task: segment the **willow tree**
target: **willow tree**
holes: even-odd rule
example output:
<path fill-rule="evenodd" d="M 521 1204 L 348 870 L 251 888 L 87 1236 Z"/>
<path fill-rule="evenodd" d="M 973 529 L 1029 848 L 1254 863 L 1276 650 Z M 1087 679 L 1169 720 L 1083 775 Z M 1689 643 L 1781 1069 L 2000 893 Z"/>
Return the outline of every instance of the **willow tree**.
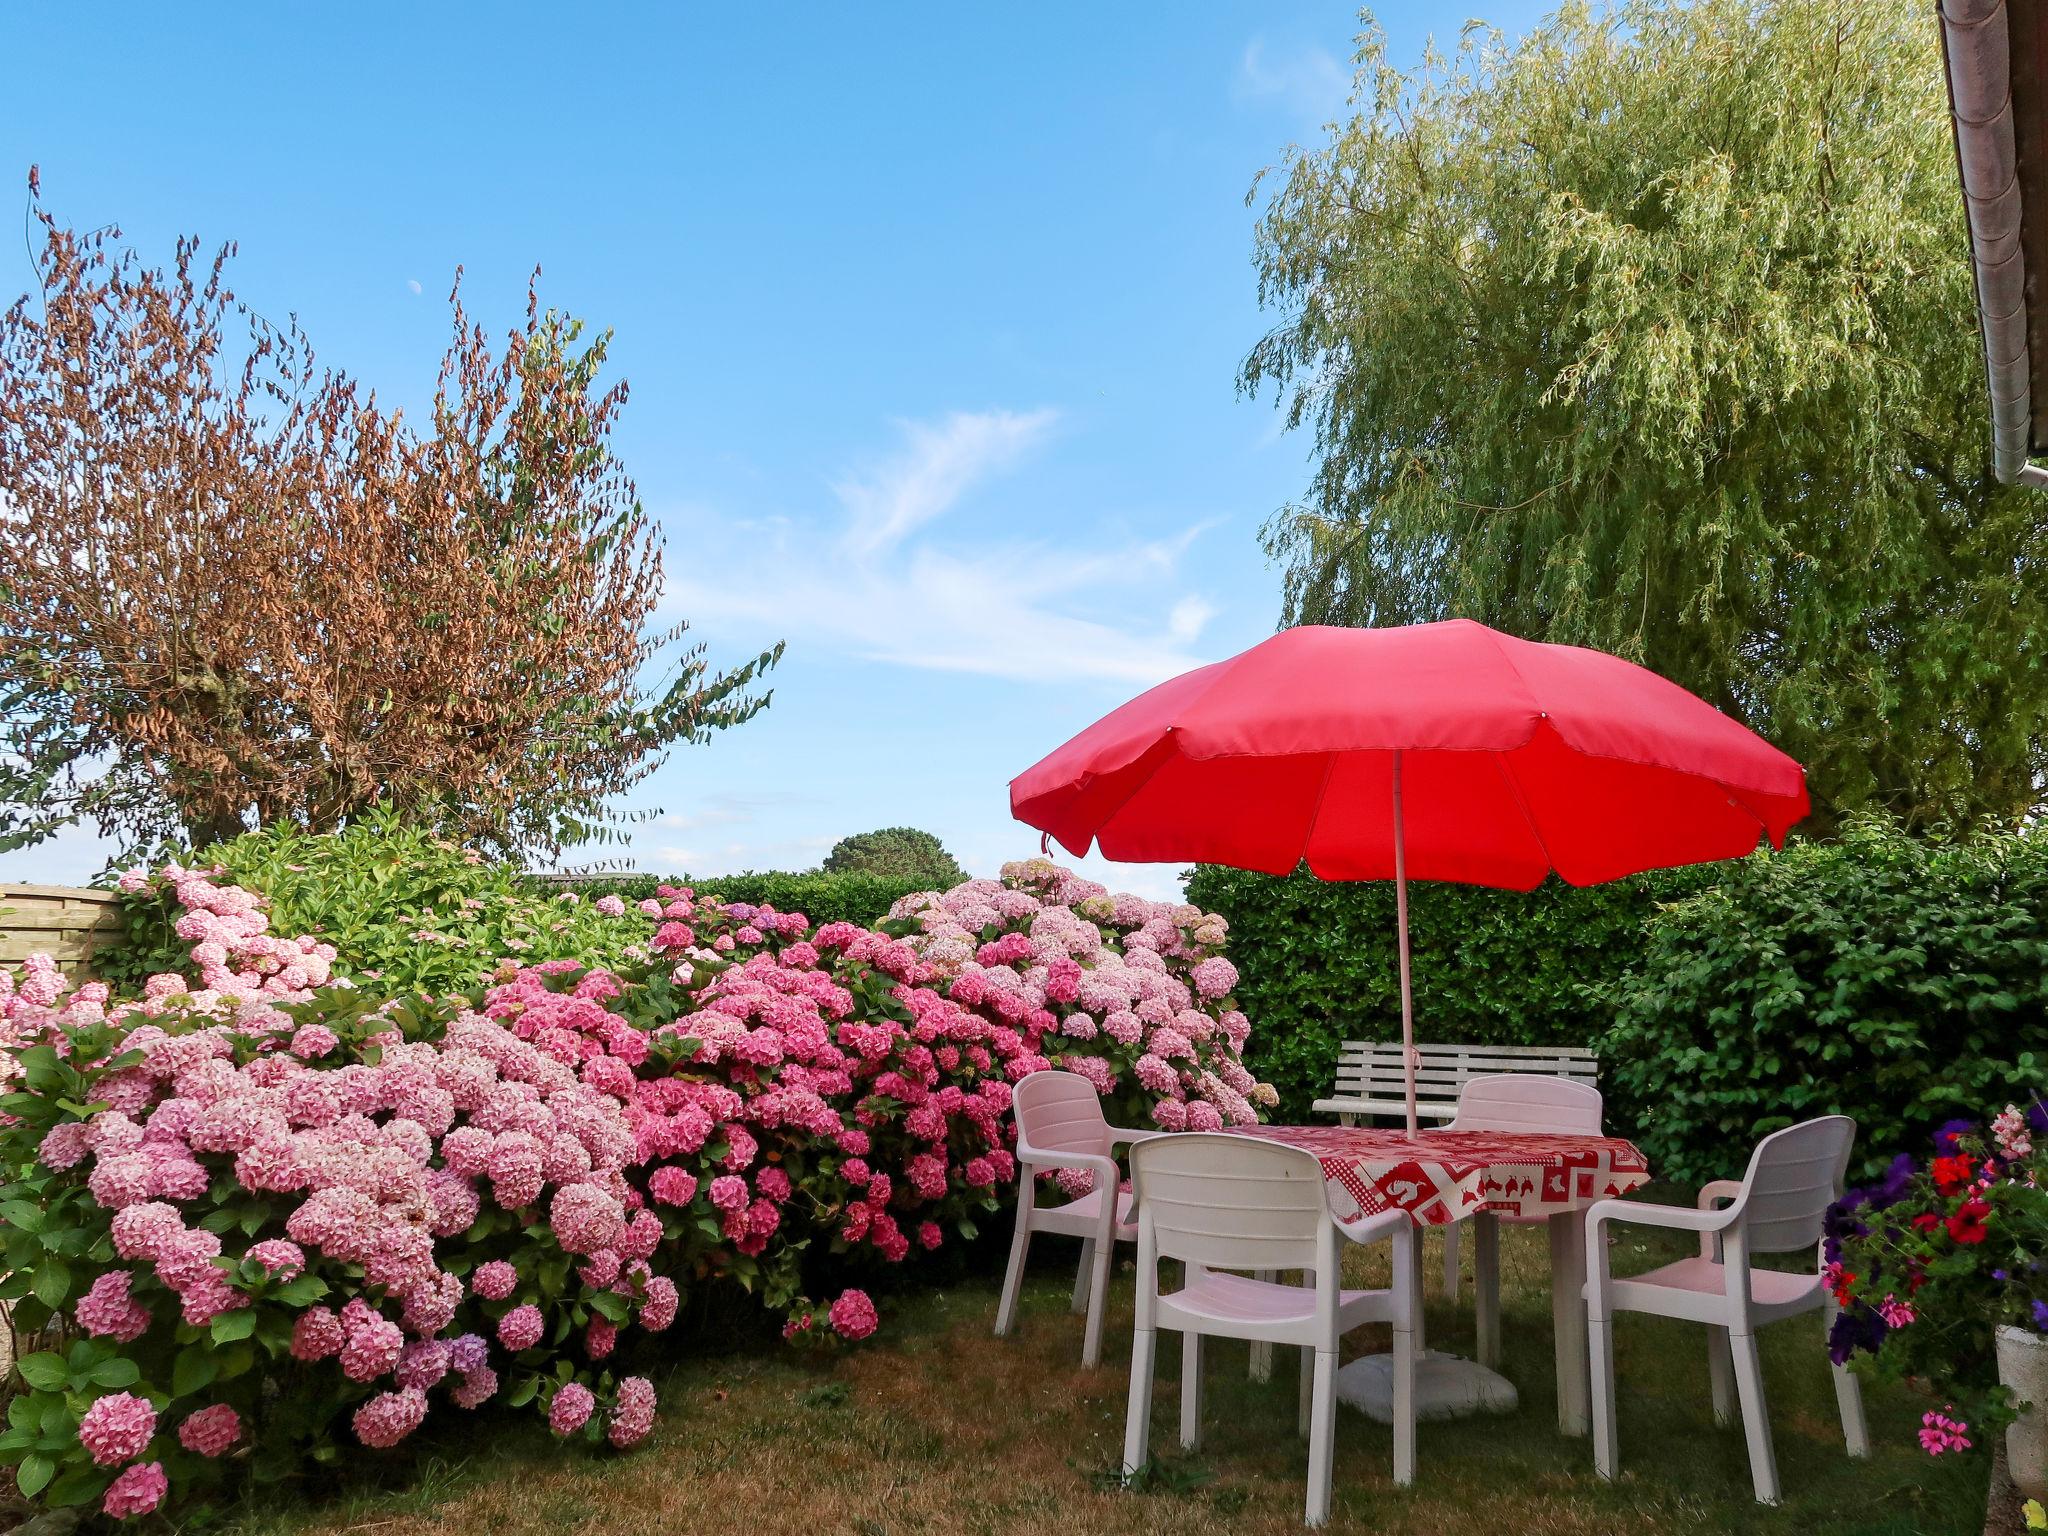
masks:
<path fill-rule="evenodd" d="M 1285 567 L 1285 622 L 1395 624 L 1463 613 L 1528 636 L 1611 648 L 1672 676 L 1779 742 L 1808 765 L 1822 821 L 1853 808 L 1884 807 L 1918 824 L 2010 822 L 2041 801 L 2048 686 L 2048 498 L 1995 484 L 1965 228 L 1933 11 L 1885 0 L 1637 0 L 1601 14 L 1573 4 L 1516 43 L 1479 27 L 1411 73 L 1391 68 L 1376 30 L 1362 40 L 1351 115 L 1323 146 L 1291 155 L 1264 210 L 1256 249 L 1263 299 L 1283 316 L 1244 364 L 1245 388 L 1273 387 L 1290 423 L 1313 431 L 1317 463 L 1308 493 L 1267 525 L 1268 551 Z"/>
<path fill-rule="evenodd" d="M 524 323 L 495 344 L 453 300 L 453 335 L 430 411 L 415 427 L 344 375 L 320 369 L 296 328 L 277 329 L 232 295 L 225 278 L 229 247 L 209 259 L 188 239 L 165 268 L 148 266 L 107 229 L 75 236 L 37 205 L 39 291 L 0 314 L 0 847 L 28 843 L 81 814 L 137 844 L 182 839 L 199 846 L 268 823 L 334 831 L 382 802 L 504 851 L 545 850 L 613 832 L 606 801 L 646 775 L 669 747 L 745 721 L 767 701 L 748 690 L 781 647 L 722 672 L 655 618 L 664 594 L 658 535 L 609 443 L 626 388 L 600 381 L 606 341 L 530 298 Z"/>

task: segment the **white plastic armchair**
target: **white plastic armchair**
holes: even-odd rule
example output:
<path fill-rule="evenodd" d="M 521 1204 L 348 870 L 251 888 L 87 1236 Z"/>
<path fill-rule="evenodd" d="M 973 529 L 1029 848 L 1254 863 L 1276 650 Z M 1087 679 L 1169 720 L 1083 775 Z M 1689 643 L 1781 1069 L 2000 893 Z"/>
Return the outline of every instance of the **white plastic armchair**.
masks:
<path fill-rule="evenodd" d="M 1095 1086 L 1078 1074 L 1051 1070 L 1029 1074 L 1015 1085 L 1012 1108 L 1017 1131 L 1018 1180 L 1015 1230 L 994 1332 L 1006 1336 L 1014 1325 L 1031 1235 L 1040 1232 L 1081 1238 L 1082 1247 L 1073 1296 L 1073 1310 L 1086 1312 L 1083 1363 L 1091 1368 L 1099 1363 L 1108 1275 L 1115 1242 L 1135 1240 L 1130 1193 L 1121 1190 L 1114 1148 L 1148 1139 L 1157 1132 L 1114 1128 L 1107 1124 Z M 1094 1175 L 1091 1192 L 1064 1204 L 1035 1205 L 1039 1172 L 1058 1169 L 1082 1170 Z"/>
<path fill-rule="evenodd" d="M 1589 1083 L 1545 1074 L 1511 1074 L 1475 1076 L 1461 1085 L 1455 1117 L 1441 1129 L 1447 1132 L 1479 1131 L 1596 1136 L 1603 1134 L 1603 1098 L 1598 1088 Z M 1476 1359 L 1489 1368 L 1498 1368 L 1500 1352 L 1499 1225 L 1504 1218 L 1488 1211 L 1473 1216 Z M 1445 1292 L 1456 1296 L 1460 1223 L 1445 1226 Z M 1580 1298 L 1568 1296 L 1565 1303 L 1576 1308 Z"/>
<path fill-rule="evenodd" d="M 1709 1329 L 1709 1365 L 1716 1420 L 1729 1422 L 1731 1367 L 1759 1503 L 1776 1504 L 1780 1490 L 1755 1333 L 1764 1324 L 1818 1310 L 1830 1324 L 1835 1310 L 1818 1265 L 1823 1215 L 1840 1196 L 1856 1128 L 1851 1118 L 1830 1115 L 1781 1130 L 1759 1142 L 1742 1181 L 1715 1181 L 1702 1188 L 1695 1209 L 1621 1200 L 1599 1201 L 1587 1210 L 1587 1285 L 1595 1463 L 1602 1477 L 1613 1477 L 1618 1463 L 1611 1317 L 1618 1311 L 1635 1311 L 1703 1323 Z M 1615 1280 L 1609 1273 L 1606 1227 L 1618 1222 L 1697 1232 L 1700 1253 L 1641 1275 Z M 1849 1455 L 1867 1456 L 1868 1443 L 1858 1382 L 1845 1366 L 1833 1366 L 1837 1404 Z M 1751 1267 L 1750 1256 L 1809 1249 L 1816 1251 L 1816 1269 L 1806 1274 Z"/>
<path fill-rule="evenodd" d="M 1310 1444 L 1305 1520 L 1314 1527 L 1327 1521 L 1331 1503 L 1338 1339 L 1366 1321 L 1392 1324 L 1395 1368 L 1394 1480 L 1405 1486 L 1415 1477 L 1413 1224 L 1404 1211 L 1385 1212 L 1342 1225 L 1328 1211 L 1325 1178 L 1317 1158 L 1304 1151 L 1225 1132 L 1159 1136 L 1133 1149 L 1131 1160 L 1138 1213 L 1137 1303 L 1123 1467 L 1126 1480 L 1147 1464 L 1157 1332 L 1164 1328 L 1182 1333 L 1181 1444 L 1197 1450 L 1201 1438 L 1203 1338 L 1222 1337 L 1300 1346 L 1302 1367 L 1298 1422 Z M 1391 1290 L 1343 1290 L 1340 1275 L 1340 1235 L 1358 1242 L 1393 1240 L 1395 1284 Z M 1161 1293 L 1158 1272 L 1163 1259 L 1181 1260 L 1185 1277 L 1179 1290 Z M 1308 1286 L 1284 1285 L 1239 1272 L 1306 1271 Z"/>

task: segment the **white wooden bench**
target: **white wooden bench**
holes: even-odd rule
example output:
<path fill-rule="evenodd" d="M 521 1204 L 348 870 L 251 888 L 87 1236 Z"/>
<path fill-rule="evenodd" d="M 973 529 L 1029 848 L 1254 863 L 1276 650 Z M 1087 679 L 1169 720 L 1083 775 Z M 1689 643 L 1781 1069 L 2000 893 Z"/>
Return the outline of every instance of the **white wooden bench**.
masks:
<path fill-rule="evenodd" d="M 1598 1086 L 1598 1058 L 1591 1048 L 1418 1044 L 1421 1063 L 1416 1073 L 1419 1120 L 1442 1123 L 1455 1117 L 1460 1088 L 1472 1077 L 1504 1073 L 1554 1075 Z M 1315 1113 L 1336 1115 L 1344 1125 L 1356 1124 L 1360 1118 L 1382 1116 L 1406 1119 L 1405 1074 L 1401 1042 L 1345 1041 L 1339 1053 L 1334 1096 L 1314 1101 Z"/>

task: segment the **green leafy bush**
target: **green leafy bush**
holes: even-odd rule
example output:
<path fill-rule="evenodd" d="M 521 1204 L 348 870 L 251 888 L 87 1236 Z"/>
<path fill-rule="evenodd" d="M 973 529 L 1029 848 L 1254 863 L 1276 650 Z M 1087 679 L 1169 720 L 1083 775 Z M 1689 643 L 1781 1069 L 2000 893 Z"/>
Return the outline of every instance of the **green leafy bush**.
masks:
<path fill-rule="evenodd" d="M 1841 1111 L 1857 1118 L 1859 1163 L 1870 1172 L 1901 1148 L 1920 1145 L 1934 1125 L 2037 1092 L 2048 1064 L 2048 840 L 2029 834 L 1983 837 L 1952 845 L 1907 837 L 1888 827 L 1865 825 L 1833 842 L 1795 845 L 1782 854 L 1719 866 L 1716 884 L 1656 915 L 1640 962 L 1610 986 L 1616 1026 L 1603 1044 L 1612 1121 L 1636 1137 L 1661 1174 L 1692 1180 L 1734 1175 L 1757 1137 L 1803 1118 Z M 1262 961 L 1232 937 L 1248 975 L 1262 975 Z"/>
<path fill-rule="evenodd" d="M 316 937 L 339 950 L 338 973 L 383 993 L 460 991 L 480 984 L 505 957 L 528 963 L 572 957 L 592 966 L 633 960 L 621 929 L 593 912 L 580 892 L 538 885 L 514 866 L 495 861 L 381 809 L 340 833 L 312 836 L 286 824 L 251 833 L 187 857 L 196 868 L 222 865 L 233 882 L 265 893 L 276 930 Z M 117 988 L 138 985 L 149 974 L 182 970 L 190 948 L 172 929 L 181 909 L 160 886 L 124 897 L 128 943 L 99 957 L 94 971 Z"/>
<path fill-rule="evenodd" d="M 578 877 L 560 880 L 544 876 L 526 877 L 529 890 L 552 895 L 571 890 L 588 900 L 615 893 L 630 903 L 653 897 L 660 884 L 688 886 L 728 902 L 773 906 L 781 911 L 803 913 L 815 926 L 844 921 L 867 927 L 880 921 L 899 898 L 936 887 L 925 881 L 863 873 L 770 872 L 710 877 L 634 875 Z"/>
<path fill-rule="evenodd" d="M 1492 1044 L 1597 1044 L 1612 1019 L 1597 997 L 1643 949 L 1645 924 L 1661 902 L 1697 890 L 1713 878 L 1710 870 L 1690 869 L 1646 875 L 1604 886 L 1578 889 L 1553 881 L 1528 894 L 1449 884 L 1415 884 L 1410 888 L 1415 1016 L 1419 1040 Z M 1330 1093 L 1339 1046 L 1346 1039 L 1398 1039 L 1400 1024 L 1394 888 L 1387 882 L 1322 882 L 1304 870 L 1283 878 L 1205 865 L 1188 881 L 1188 900 L 1229 919 L 1231 951 L 1242 967 L 1238 1001 L 1255 1025 L 1246 1058 L 1249 1068 L 1280 1091 L 1279 1119 L 1309 1120 L 1312 1101 Z"/>

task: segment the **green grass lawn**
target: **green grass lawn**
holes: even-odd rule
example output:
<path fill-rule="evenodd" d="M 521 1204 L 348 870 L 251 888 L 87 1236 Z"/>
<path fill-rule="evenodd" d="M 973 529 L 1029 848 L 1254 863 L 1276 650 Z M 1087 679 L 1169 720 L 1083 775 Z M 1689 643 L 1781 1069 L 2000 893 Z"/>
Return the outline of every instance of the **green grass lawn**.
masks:
<path fill-rule="evenodd" d="M 1079 1369 L 1080 1321 L 1067 1312 L 1072 1244 L 1042 1240 L 1017 1336 L 994 1340 L 995 1277 L 885 1301 L 883 1333 L 867 1347 L 824 1358 L 773 1347 L 677 1361 L 661 1380 L 663 1419 L 648 1444 L 626 1457 L 558 1449 L 531 1419 L 470 1421 L 437 1411 L 438 1436 L 413 1460 L 313 1497 L 305 1487 L 233 1513 L 235 1536 L 413 1536 L 467 1531 L 509 1536 L 715 1530 L 865 1536 L 1007 1533 L 1281 1533 L 1299 1530 L 1307 1452 L 1296 1436 L 1293 1352 L 1284 1350 L 1269 1384 L 1249 1381 L 1245 1345 L 1210 1345 L 1208 1443 L 1200 1457 L 1165 1461 L 1153 1487 L 1136 1494 L 1114 1486 L 1124 1415 L 1132 1285 L 1127 1263 L 1117 1278 L 1102 1369 Z M 1503 1230 L 1504 1368 L 1522 1394 L 1515 1414 L 1420 1426 L 1417 1486 L 1398 1490 L 1390 1481 L 1390 1431 L 1340 1407 L 1332 1532 L 1796 1532 L 1806 1536 L 1975 1536 L 1983 1522 L 1986 1460 L 1930 1460 L 1913 1438 L 1924 1403 L 1896 1389 L 1866 1389 L 1874 1455 L 1857 1463 L 1844 1455 L 1817 1319 L 1787 1322 L 1764 1334 L 1767 1384 L 1786 1503 L 1774 1511 L 1753 1504 L 1741 1430 L 1714 1426 L 1708 1404 L 1703 1329 L 1633 1316 L 1617 1323 L 1622 1477 L 1610 1485 L 1593 1474 L 1589 1443 L 1556 1432 L 1545 1245 L 1540 1227 Z M 1156 1382 L 1155 1449 L 1175 1450 L 1179 1349 L 1163 1334 Z M 1432 1290 L 1428 1319 L 1432 1346 L 1471 1352 L 1470 1284 L 1454 1309 Z M 1644 1269 L 1677 1250 L 1630 1240 L 1614 1254 L 1617 1273 Z M 1351 1254 L 1352 1283 L 1384 1283 L 1384 1248 Z M 1367 1327 L 1346 1339 L 1347 1357 L 1386 1348 L 1385 1330 Z"/>

